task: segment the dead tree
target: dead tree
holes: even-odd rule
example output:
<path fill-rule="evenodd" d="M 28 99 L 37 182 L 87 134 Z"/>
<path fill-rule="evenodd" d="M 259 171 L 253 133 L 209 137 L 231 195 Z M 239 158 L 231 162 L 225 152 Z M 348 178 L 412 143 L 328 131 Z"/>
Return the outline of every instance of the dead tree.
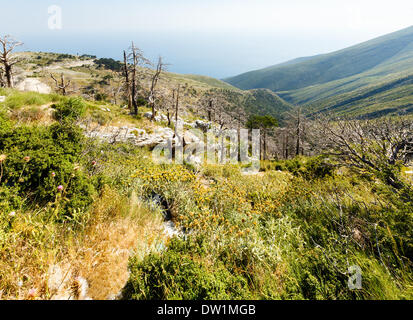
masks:
<path fill-rule="evenodd" d="M 0 82 L 2 82 L 9 88 L 13 87 L 13 72 L 12 70 L 14 65 L 22 60 L 12 56 L 12 53 L 15 48 L 24 44 L 15 40 L 8 35 L 7 35 L 0 39 L 0 50 L 1 48 L 0 57 L 1 69 L 0 74 L 1 78 Z"/>
<path fill-rule="evenodd" d="M 229 115 L 234 109 L 234 105 L 229 102 L 225 91 L 218 89 L 211 89 L 203 95 L 199 103 L 200 103 L 203 112 L 205 112 L 207 116 L 209 122 L 215 121 L 219 124 L 230 124 L 227 120 Z"/>
<path fill-rule="evenodd" d="M 166 110 L 168 122 L 168 126 L 172 125 L 171 124 L 171 110 L 173 110 L 175 105 L 175 89 L 173 89 L 172 92 L 172 98 L 171 102 L 173 103 L 168 103 L 167 110 Z"/>
<path fill-rule="evenodd" d="M 124 74 L 123 74 L 125 78 L 125 89 L 128 101 L 128 107 L 131 112 L 132 112 L 133 108 L 131 90 L 129 74 L 129 70 L 127 56 L 125 49 L 123 52 L 124 56 Z"/>
<path fill-rule="evenodd" d="M 175 109 L 175 136 L 177 136 L 178 124 L 178 118 L 179 106 L 180 90 L 180 86 L 179 84 L 176 90 Z"/>
<path fill-rule="evenodd" d="M 386 183 L 396 189 L 400 189 L 404 186 L 397 174 L 397 169 L 398 165 L 406 165 L 409 157 L 413 152 L 413 121 L 408 118 L 385 118 L 374 120 L 340 120 L 330 121 L 327 119 L 318 118 L 316 123 L 316 127 L 311 131 L 318 133 L 318 137 L 312 139 L 318 143 L 318 147 L 328 154 L 334 156 L 342 165 L 357 170 L 366 171 L 372 173 Z"/>
<path fill-rule="evenodd" d="M 136 89 L 137 81 L 136 77 L 137 71 L 138 62 L 140 51 L 136 48 L 135 47 L 133 41 L 132 43 L 131 51 L 132 59 L 132 76 L 131 89 L 131 93 L 133 112 L 134 114 L 138 115 L 138 108 L 136 98 Z"/>
<path fill-rule="evenodd" d="M 0 66 L 0 87 L 5 87 L 6 85 L 6 83 L 4 77 L 2 68 Z"/>
<path fill-rule="evenodd" d="M 140 82 L 138 76 L 140 72 L 140 68 L 150 65 L 150 61 L 144 57 L 143 51 L 135 46 L 133 42 L 129 50 L 129 53 L 126 57 L 126 52 L 124 52 L 124 70 L 125 84 L 126 90 L 128 97 L 128 103 L 132 114 L 138 115 L 138 104 L 137 100 L 138 96 L 138 92 L 140 88 Z"/>
<path fill-rule="evenodd" d="M 283 155 L 284 159 L 288 159 L 289 157 L 289 136 L 290 134 L 288 129 L 286 128 L 284 128 L 283 133 Z"/>
<path fill-rule="evenodd" d="M 71 82 L 71 80 L 69 80 L 66 82 L 64 78 L 64 74 L 62 73 L 61 72 L 60 80 L 57 80 L 52 73 L 51 75 L 50 73 L 51 78 L 55 81 L 55 86 L 58 92 L 59 90 L 63 96 L 66 96 L 67 92 L 67 90 L 66 90 L 69 86 Z"/>
<path fill-rule="evenodd" d="M 115 104 L 116 105 L 118 101 L 118 97 L 122 90 L 122 85 L 120 85 L 118 81 L 114 81 L 112 85 L 111 94 L 113 100 L 113 104 Z"/>
<path fill-rule="evenodd" d="M 293 110 L 287 114 L 287 118 L 285 122 L 287 130 L 290 134 L 292 139 L 291 144 L 291 150 L 295 156 L 304 155 L 304 140 L 306 132 L 305 128 L 306 120 L 305 116 L 304 116 L 301 108 L 298 107 Z M 289 147 L 287 140 L 287 147 Z M 288 138 L 286 135 L 286 141 Z"/>
<path fill-rule="evenodd" d="M 218 92 L 214 90 L 209 90 L 211 91 L 206 92 L 202 98 L 201 97 L 200 103 L 202 110 L 202 112 L 205 112 L 208 120 L 210 122 L 212 122 L 214 117 L 215 117 L 215 112 L 218 110 L 219 104 Z"/>
<path fill-rule="evenodd" d="M 260 129 L 263 134 L 261 137 L 261 142 L 263 146 L 261 160 L 266 160 L 268 159 L 267 150 L 267 136 L 271 130 L 278 126 L 278 121 L 273 117 L 269 115 L 264 116 L 256 115 L 251 115 L 246 124 L 249 129 Z"/>
<path fill-rule="evenodd" d="M 175 95 L 177 90 L 175 89 L 172 90 L 172 95 L 168 95 L 166 94 L 162 100 L 163 102 L 163 108 L 165 111 L 167 118 L 168 122 L 168 126 L 170 126 L 172 122 L 172 118 L 176 111 L 176 106 Z"/>
<path fill-rule="evenodd" d="M 152 111 L 151 121 L 154 121 L 156 114 L 156 87 L 161 75 L 162 71 L 164 71 L 165 65 L 162 60 L 162 57 L 159 57 L 156 69 L 151 79 L 151 85 L 148 98 L 150 107 L 151 107 Z"/>
<path fill-rule="evenodd" d="M 240 144 L 241 138 L 241 130 L 247 119 L 247 114 L 243 108 L 241 107 L 237 107 L 235 108 L 229 112 L 229 114 L 236 122 L 237 135 L 238 143 L 238 160 L 240 163 L 241 159 L 241 142 Z M 242 102 L 238 105 L 242 106 Z"/>

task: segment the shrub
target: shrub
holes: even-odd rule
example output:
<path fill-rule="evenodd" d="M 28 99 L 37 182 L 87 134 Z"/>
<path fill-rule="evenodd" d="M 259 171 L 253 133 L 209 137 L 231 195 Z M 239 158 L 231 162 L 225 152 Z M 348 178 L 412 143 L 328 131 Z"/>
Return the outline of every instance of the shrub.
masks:
<path fill-rule="evenodd" d="M 324 156 L 319 156 L 315 157 L 297 157 L 292 159 L 277 161 L 261 161 L 261 170 L 264 171 L 276 170 L 283 171 L 288 171 L 297 176 L 302 176 L 308 179 L 316 179 L 323 178 L 327 176 L 332 176 L 335 168 L 333 164 Z"/>
<path fill-rule="evenodd" d="M 56 120 L 62 122 L 66 121 L 71 122 L 75 121 L 85 114 L 86 110 L 86 106 L 81 98 L 69 98 L 69 99 L 60 103 L 55 104 L 51 107 L 55 109 L 54 116 Z"/>
<path fill-rule="evenodd" d="M 327 161 L 329 160 L 322 156 L 318 156 L 318 157 L 311 158 L 307 160 L 304 164 L 306 177 L 314 179 L 321 178 L 323 178 L 327 176 L 332 176 L 334 172 L 334 166 L 330 163 Z"/>
<path fill-rule="evenodd" d="M 83 134 L 79 128 L 68 124 L 55 124 L 49 127 L 33 126 L 35 127 L 22 126 L 0 131 L 0 149 L 8 158 L 2 163 L 4 172 L 1 185 L 6 188 L 18 189 L 19 193 L 37 201 L 43 203 L 56 201 L 58 192 L 57 187 L 60 185 L 64 186 L 64 190 L 61 194 L 63 198 L 60 207 L 64 213 L 73 213 L 73 210 L 82 209 L 86 207 L 91 203 L 94 190 L 93 185 L 82 171 L 75 168 L 79 160 L 79 156 L 83 147 Z"/>
<path fill-rule="evenodd" d="M 162 254 L 155 253 L 148 256 L 140 263 L 137 258 L 132 258 L 129 266 L 131 274 L 128 282 L 123 291 L 123 299 L 133 299 L 138 300 L 143 299 L 154 300 L 173 299 L 196 300 L 231 299 L 247 299 L 251 295 L 248 289 L 247 282 L 243 277 L 232 274 L 221 264 L 209 266 L 200 259 L 193 259 L 188 251 L 189 247 L 184 240 L 179 240 L 175 238 L 172 241 L 167 251 Z"/>

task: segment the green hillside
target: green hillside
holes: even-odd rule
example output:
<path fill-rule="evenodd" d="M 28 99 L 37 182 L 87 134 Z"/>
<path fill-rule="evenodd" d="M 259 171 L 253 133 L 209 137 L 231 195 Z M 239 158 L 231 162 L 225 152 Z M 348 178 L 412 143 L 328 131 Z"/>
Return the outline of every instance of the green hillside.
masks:
<path fill-rule="evenodd" d="M 387 115 L 403 115 L 413 113 L 413 74 L 393 80 L 381 82 L 375 85 L 368 86 L 351 92 L 338 95 L 318 101 L 306 106 L 306 111 L 311 115 L 329 112 L 338 115 L 350 115 L 359 118 L 376 118 Z"/>
<path fill-rule="evenodd" d="M 248 91 L 248 98 L 245 103 L 246 110 L 250 113 L 254 114 L 265 115 L 270 115 L 278 119 L 283 119 L 284 113 L 291 110 L 292 106 L 273 92 L 267 89 L 255 89 Z"/>
<path fill-rule="evenodd" d="M 241 89 L 267 88 L 274 91 L 283 99 L 294 104 L 311 105 L 310 110 L 333 110 L 345 113 L 360 114 L 366 114 L 386 109 L 385 113 L 399 112 L 396 110 L 390 111 L 390 109 L 401 108 L 413 101 L 409 99 L 408 88 L 392 90 L 392 106 L 384 105 L 390 101 L 382 96 L 372 97 L 376 93 L 388 92 L 390 87 L 394 85 L 400 86 L 406 84 L 406 78 L 413 74 L 413 26 L 409 28 L 365 42 L 333 53 L 297 59 L 292 61 L 260 70 L 250 72 L 224 80 Z M 364 95 L 363 87 L 367 93 L 371 91 L 368 103 L 358 95 Z M 367 104 L 370 110 L 352 110 L 361 108 L 365 109 Z M 346 111 L 346 107 L 351 109 Z"/>
<path fill-rule="evenodd" d="M 30 52 L 19 52 L 21 61 L 18 65 L 18 71 L 15 76 L 19 83 L 30 77 L 54 90 L 55 85 L 51 78 L 50 73 L 59 74 L 63 73 L 66 79 L 70 79 L 74 87 L 79 88 L 76 92 L 87 98 L 90 94 L 91 87 L 94 95 L 98 94 L 102 100 L 113 100 L 112 95 L 117 89 L 121 80 L 120 74 L 115 72 L 112 67 L 122 63 L 111 59 L 94 59 L 88 57 L 54 53 Z M 169 94 L 180 85 L 181 91 L 180 96 L 182 107 L 187 110 L 197 110 L 203 114 L 202 97 L 209 92 L 219 91 L 232 110 L 240 108 L 245 111 L 247 117 L 251 114 L 269 114 L 281 120 L 284 112 L 289 110 L 293 107 L 272 91 L 267 89 L 249 90 L 243 91 L 223 81 L 202 75 L 180 74 L 169 72 L 163 72 L 159 84 L 165 95 Z M 149 88 L 151 80 L 150 76 L 152 71 L 148 69 L 141 69 L 143 87 Z M 102 61 L 110 61 L 106 64 L 101 64 Z"/>

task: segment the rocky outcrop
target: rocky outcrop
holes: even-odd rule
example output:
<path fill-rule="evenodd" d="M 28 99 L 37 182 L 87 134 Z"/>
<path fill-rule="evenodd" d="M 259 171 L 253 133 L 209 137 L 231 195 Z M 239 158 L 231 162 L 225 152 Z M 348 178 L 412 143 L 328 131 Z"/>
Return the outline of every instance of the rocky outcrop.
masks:
<path fill-rule="evenodd" d="M 166 127 L 164 128 L 156 128 L 153 133 L 149 133 L 145 130 L 140 128 L 123 126 L 124 127 L 108 126 L 107 127 L 99 126 L 93 127 L 84 125 L 80 125 L 85 131 L 86 136 L 98 139 L 103 140 L 110 143 L 123 142 L 127 142 L 132 143 L 139 147 L 147 147 L 152 149 L 158 145 L 166 142 L 174 137 L 174 131 L 171 129 Z"/>
<path fill-rule="evenodd" d="M 22 81 L 16 85 L 16 89 L 17 89 L 21 91 L 30 91 L 47 94 L 51 93 L 51 88 L 46 84 L 35 78 L 27 78 Z"/>
<path fill-rule="evenodd" d="M 161 113 L 159 113 L 155 116 L 154 120 L 157 122 L 166 122 L 168 121 L 167 116 Z M 145 118 L 150 119 L 152 118 L 152 113 L 150 112 L 146 112 L 144 115 Z"/>

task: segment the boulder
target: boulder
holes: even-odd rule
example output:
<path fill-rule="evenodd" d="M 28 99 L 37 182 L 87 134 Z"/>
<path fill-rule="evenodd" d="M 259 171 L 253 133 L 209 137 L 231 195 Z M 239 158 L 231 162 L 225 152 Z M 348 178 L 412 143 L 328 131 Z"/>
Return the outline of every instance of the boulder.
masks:
<path fill-rule="evenodd" d="M 163 122 L 167 121 L 167 116 L 161 113 L 159 113 L 155 116 L 154 120 L 157 122 Z M 150 119 L 152 118 L 152 113 L 150 112 L 146 112 L 144 115 L 145 118 Z"/>
<path fill-rule="evenodd" d="M 201 139 L 195 134 L 190 131 L 186 130 L 184 133 L 183 137 L 184 141 L 184 145 L 188 145 L 193 143 L 197 143 L 201 141 Z"/>

